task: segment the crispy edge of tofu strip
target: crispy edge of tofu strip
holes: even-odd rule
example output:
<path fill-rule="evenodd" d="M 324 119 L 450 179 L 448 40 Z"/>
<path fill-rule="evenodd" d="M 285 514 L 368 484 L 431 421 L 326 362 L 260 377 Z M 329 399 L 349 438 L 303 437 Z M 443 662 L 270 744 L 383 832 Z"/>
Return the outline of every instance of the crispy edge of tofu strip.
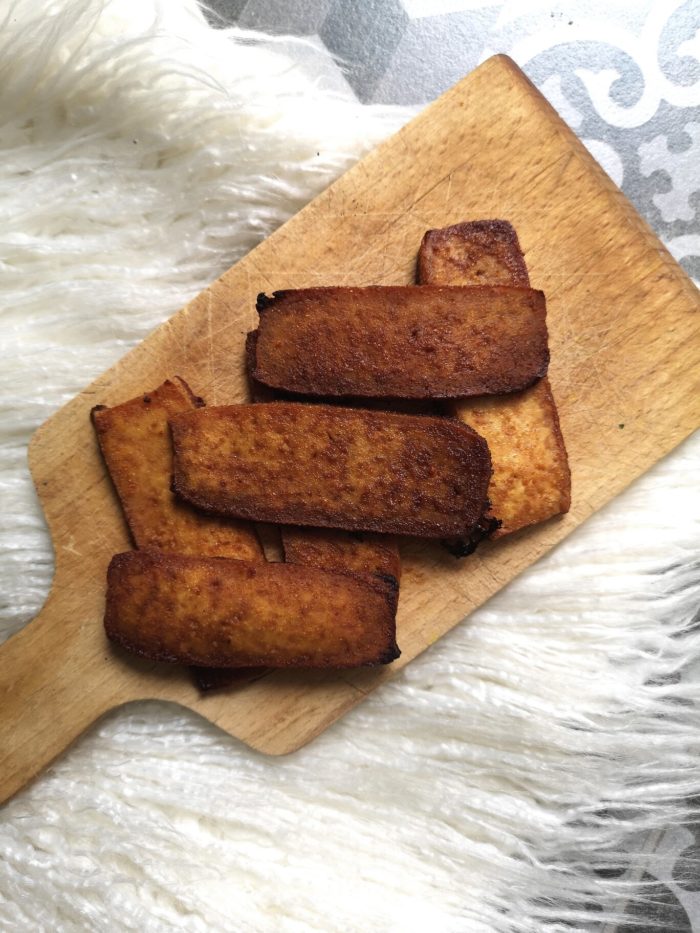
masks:
<path fill-rule="evenodd" d="M 546 374 L 549 360 L 544 293 L 522 286 L 449 287 L 434 285 L 420 287 L 414 286 L 318 287 L 284 290 L 258 296 L 259 325 L 255 339 L 253 381 L 276 389 L 309 396 L 422 399 L 452 398 L 521 391 Z"/>
<path fill-rule="evenodd" d="M 330 573 L 316 568 L 282 563 L 264 563 L 186 556 L 148 549 L 117 554 L 110 563 L 104 624 L 109 639 L 132 653 L 157 661 L 185 663 L 214 668 L 268 667 L 343 668 L 387 664 L 400 656 L 395 637 L 395 615 L 390 602 L 383 593 L 347 575 Z"/>
<path fill-rule="evenodd" d="M 504 396 L 483 396 L 450 403 L 449 412 L 471 426 L 487 440 L 492 455 L 493 473 L 489 487 L 490 510 L 487 514 L 501 520 L 501 526 L 492 535 L 496 539 L 568 511 L 570 505 L 571 479 L 567 455 L 556 406 L 549 381 L 546 376 L 524 391 Z M 500 220 L 468 222 L 426 232 L 421 245 L 418 261 L 419 284 L 470 285 L 480 283 L 529 285 L 529 277 L 516 232 L 508 222 Z"/>
<path fill-rule="evenodd" d="M 426 231 L 418 254 L 417 279 L 419 284 L 466 286 L 497 285 L 530 287 L 530 279 L 515 229 L 509 222 L 501 220 L 484 220 L 462 223 L 444 228 Z"/>
<path fill-rule="evenodd" d="M 250 524 L 204 513 L 177 499 L 171 491 L 173 453 L 168 419 L 178 412 L 195 410 L 204 406 L 203 400 L 194 394 L 184 379 L 176 376 L 163 382 L 159 387 L 138 397 L 112 407 L 94 406 L 91 417 L 105 464 L 110 475 L 134 542 L 138 548 L 155 547 L 176 552 L 248 560 L 264 560 L 264 554 L 254 528 Z"/>
<path fill-rule="evenodd" d="M 316 396 L 273 389 L 255 379 L 254 372 L 256 364 L 256 350 L 258 330 L 253 330 L 246 335 L 245 350 L 245 363 L 251 401 L 257 403 L 276 401 L 294 401 L 309 404 L 321 404 L 361 408 L 369 410 L 384 411 L 402 414 L 416 414 L 438 415 L 442 413 L 439 401 L 428 399 L 407 399 L 391 397 L 375 398 L 365 398 L 357 396 L 346 396 L 341 398 L 329 396 Z"/>
<path fill-rule="evenodd" d="M 373 586 L 378 586 L 383 589 L 396 605 L 398 601 L 401 566 L 398 545 L 395 536 L 372 533 L 349 532 L 332 529 L 290 526 L 283 526 L 281 530 L 285 561 L 289 563 L 312 566 L 329 571 L 353 575 Z"/>
<path fill-rule="evenodd" d="M 282 399 L 282 394 L 258 381 L 253 374 L 256 366 L 256 350 L 258 333 L 256 329 L 246 334 L 245 347 L 245 365 L 251 401 L 255 403 L 264 403 Z"/>
<path fill-rule="evenodd" d="M 469 534 L 483 513 L 491 467 L 487 443 L 474 430 L 454 419 L 405 415 L 330 406 L 275 402 L 201 409 L 177 414 L 170 419 L 174 448 L 173 490 L 199 508 L 258 521 L 411 535 L 430 538 Z"/>

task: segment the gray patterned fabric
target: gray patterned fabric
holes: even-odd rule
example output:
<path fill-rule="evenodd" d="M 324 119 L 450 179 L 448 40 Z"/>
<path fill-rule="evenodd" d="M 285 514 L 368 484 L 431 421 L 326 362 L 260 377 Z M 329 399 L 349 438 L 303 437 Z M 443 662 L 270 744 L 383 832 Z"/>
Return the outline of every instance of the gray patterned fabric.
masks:
<path fill-rule="evenodd" d="M 700 223 L 697 210 L 700 198 L 700 0 L 618 0 L 614 3 L 592 0 L 553 4 L 532 0 L 511 0 L 507 3 L 480 0 L 209 0 L 211 21 L 270 32 L 308 36 L 310 58 L 317 69 L 321 57 L 312 55 L 313 45 L 330 49 L 338 64 L 324 63 L 323 76 L 330 85 L 347 84 L 362 102 L 421 105 L 432 100 L 490 55 L 502 51 L 512 56 L 573 129 L 660 236 L 689 274 L 700 280 Z"/>
<path fill-rule="evenodd" d="M 309 37 L 309 63 L 329 85 L 347 84 L 362 102 L 419 105 L 431 101 L 491 54 L 503 51 L 515 59 L 638 209 L 691 276 L 700 277 L 700 0 L 629 0 L 615 3 L 592 0 L 553 4 L 531 0 L 503 2 L 481 0 L 210 0 L 211 21 L 275 33 Z M 653 930 L 700 933 L 700 866 L 700 824 L 670 829 L 640 842 L 649 858 L 645 874 L 627 879 L 644 887 L 648 902 L 629 915 L 628 933 L 643 933 Z M 328 48 L 336 59 L 335 65 L 312 53 L 314 46 Z"/>

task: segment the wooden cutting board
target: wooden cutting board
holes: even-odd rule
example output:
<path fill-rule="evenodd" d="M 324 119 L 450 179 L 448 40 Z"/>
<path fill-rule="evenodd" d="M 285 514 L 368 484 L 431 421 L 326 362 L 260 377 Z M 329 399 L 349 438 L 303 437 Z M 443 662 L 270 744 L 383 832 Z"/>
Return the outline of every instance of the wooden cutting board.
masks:
<path fill-rule="evenodd" d="M 273 754 L 287 753 L 309 741 L 549 549 L 694 430 L 700 421 L 699 295 L 685 274 L 552 108 L 508 58 L 499 55 L 486 62 L 365 159 L 44 424 L 31 440 L 30 465 L 55 546 L 56 573 L 49 599 L 37 618 L 0 648 L 0 801 L 14 793 L 105 711 L 134 699 L 161 698 L 189 707 L 258 750 Z M 547 292 L 552 358 L 551 375 L 573 472 L 573 505 L 569 515 L 486 547 L 460 563 L 432 544 L 406 546 L 398 626 L 402 658 L 389 668 L 337 673 L 277 672 L 219 695 L 201 697 L 184 670 L 135 660 L 109 647 L 102 630 L 106 566 L 113 553 L 129 548 L 126 530 L 98 451 L 88 415 L 94 403 L 115 404 L 156 386 L 169 375 L 180 374 L 212 405 L 246 400 L 243 361 L 243 335 L 256 323 L 255 294 L 285 287 L 412 283 L 418 246 L 425 229 L 477 218 L 509 218 L 520 235 L 534 286 Z"/>

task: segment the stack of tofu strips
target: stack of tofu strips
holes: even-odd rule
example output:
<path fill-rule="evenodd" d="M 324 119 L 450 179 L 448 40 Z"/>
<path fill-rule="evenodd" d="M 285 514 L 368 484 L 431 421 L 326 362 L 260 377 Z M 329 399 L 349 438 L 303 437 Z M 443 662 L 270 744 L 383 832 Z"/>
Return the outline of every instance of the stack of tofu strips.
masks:
<path fill-rule="evenodd" d="M 459 555 L 469 554 L 484 536 L 500 537 L 569 510 L 571 477 L 547 372 L 549 357 L 544 294 L 532 288 L 514 229 L 506 221 L 476 221 L 427 232 L 419 249 L 417 286 L 331 287 L 281 291 L 258 297 L 259 325 L 246 341 L 246 358 L 253 404 L 207 407 L 178 376 L 145 395 L 109 409 L 99 405 L 91 412 L 99 443 L 137 550 L 116 555 L 109 565 L 105 625 L 108 637 L 127 650 L 154 660 L 189 664 L 202 690 L 227 684 L 240 673 L 283 667 L 342 668 L 390 663 L 400 655 L 395 636 L 400 574 L 398 535 L 434 539 Z M 285 561 L 267 561 L 254 522 L 279 526 Z"/>

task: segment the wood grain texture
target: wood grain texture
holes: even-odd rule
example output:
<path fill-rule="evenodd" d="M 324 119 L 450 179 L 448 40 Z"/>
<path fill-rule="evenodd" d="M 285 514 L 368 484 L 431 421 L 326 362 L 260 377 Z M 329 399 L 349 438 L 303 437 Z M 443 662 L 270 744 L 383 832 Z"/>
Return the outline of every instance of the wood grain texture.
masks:
<path fill-rule="evenodd" d="M 694 430 L 700 421 L 700 303 L 695 288 L 648 227 L 543 98 L 510 60 L 500 55 L 486 62 L 370 155 L 51 418 L 34 434 L 29 462 L 55 545 L 56 574 L 51 595 L 40 616 L 0 648 L 0 800 L 13 794 L 106 709 L 140 698 L 162 698 L 186 705 L 255 748 L 277 755 L 305 744 L 554 545 Z M 228 692 L 202 698 L 186 673 L 138 662 L 110 649 L 101 626 L 108 558 L 128 546 L 125 528 L 98 451 L 88 415 L 93 404 L 114 404 L 179 373 L 213 405 L 246 400 L 243 340 L 255 322 L 255 296 L 261 291 L 319 285 L 407 284 L 413 281 L 418 247 L 425 230 L 483 216 L 506 218 L 517 228 L 532 278 L 547 296 L 553 379 L 572 468 L 573 503 L 569 514 L 482 548 L 462 563 L 430 544 L 410 543 L 405 547 L 398 627 L 402 658 L 388 669 L 338 673 L 277 672 Z"/>

